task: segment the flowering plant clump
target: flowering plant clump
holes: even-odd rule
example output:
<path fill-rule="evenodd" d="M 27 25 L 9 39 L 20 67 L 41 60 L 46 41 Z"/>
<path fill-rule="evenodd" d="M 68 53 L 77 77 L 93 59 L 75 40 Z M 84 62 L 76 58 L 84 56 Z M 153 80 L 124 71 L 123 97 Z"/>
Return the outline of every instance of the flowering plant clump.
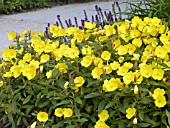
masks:
<path fill-rule="evenodd" d="M 48 37 L 41 32 L 37 33 L 33 32 L 25 31 L 19 35 L 14 32 L 9 33 L 9 39 L 16 41 L 17 45 L 8 47 L 2 51 L 2 59 L 0 62 L 0 111 L 3 115 L 2 119 L 4 126 L 9 126 L 16 127 L 23 125 L 32 127 L 77 128 L 112 128 L 117 127 L 121 128 L 132 127 L 168 127 L 170 124 L 170 92 L 169 79 L 170 61 L 169 57 L 170 49 L 170 31 L 166 24 L 156 17 L 152 18 L 146 17 L 143 20 L 136 16 L 130 21 L 127 20 L 116 22 L 111 25 L 105 25 L 103 30 L 94 23 L 85 22 L 83 30 L 75 27 L 70 27 L 66 29 L 54 25 L 49 27 L 49 32 Z"/>

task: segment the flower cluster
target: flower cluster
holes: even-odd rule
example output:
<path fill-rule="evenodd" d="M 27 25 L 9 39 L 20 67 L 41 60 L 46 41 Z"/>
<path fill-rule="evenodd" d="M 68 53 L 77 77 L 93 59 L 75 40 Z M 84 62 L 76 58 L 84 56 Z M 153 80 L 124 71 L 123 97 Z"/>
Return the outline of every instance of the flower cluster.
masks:
<path fill-rule="evenodd" d="M 165 95 L 165 93 L 164 89 L 156 88 L 154 91 L 153 95 L 152 96 L 155 100 L 155 102 L 154 102 L 156 106 L 160 108 L 165 106 L 166 104 L 166 99 L 164 95 Z"/>
<path fill-rule="evenodd" d="M 64 29 L 59 26 L 53 25 L 49 26 L 49 32 L 48 36 L 40 32 L 38 33 L 26 31 L 19 35 L 13 32 L 8 35 L 9 39 L 17 42 L 17 46 L 11 46 L 2 51 L 2 55 L 3 59 L 0 63 L 0 86 L 2 91 L 0 92 L 3 96 L 2 102 L 4 102 L 3 111 L 12 106 L 16 106 L 16 110 L 11 108 L 12 112 L 22 116 L 20 112 L 23 111 L 28 114 L 34 111 L 39 111 L 43 108 L 48 111 L 49 118 L 52 118 L 52 125 L 59 121 L 56 127 L 61 127 L 58 125 L 69 125 L 75 127 L 100 127 L 117 127 L 119 123 L 112 120 L 119 120 L 123 119 L 122 123 L 131 127 L 135 123 L 139 127 L 144 123 L 148 122 L 148 120 L 153 120 L 147 126 L 155 125 L 155 126 L 167 124 L 160 122 L 156 124 L 163 115 L 165 111 L 159 113 L 160 108 L 164 107 L 168 112 L 169 88 L 169 74 L 170 61 L 169 57 L 170 51 L 170 31 L 166 24 L 156 17 L 152 18 L 146 17 L 142 19 L 136 16 L 130 21 L 127 20 L 116 22 L 110 25 L 105 25 L 104 28 L 98 27 L 96 23 L 84 22 L 84 29 L 80 29 L 75 27 L 71 27 Z M 64 119 L 60 118 L 53 119 L 53 114 L 54 108 L 56 117 L 62 117 L 64 114 Z M 100 119 L 96 121 L 97 115 L 96 111 L 101 112 L 98 116 Z M 134 123 L 129 123 L 134 115 Z M 153 119 L 150 113 L 158 117 Z M 104 123 L 107 119 L 108 126 Z M 16 105 L 17 102 L 23 105 Z M 153 92 L 152 97 L 149 95 Z M 14 96 L 15 101 L 12 101 Z"/>
<path fill-rule="evenodd" d="M 58 117 L 62 117 L 64 114 L 64 118 L 71 117 L 73 113 L 72 109 L 68 108 L 62 108 L 64 109 L 60 108 L 56 108 L 55 111 L 55 115 Z"/>

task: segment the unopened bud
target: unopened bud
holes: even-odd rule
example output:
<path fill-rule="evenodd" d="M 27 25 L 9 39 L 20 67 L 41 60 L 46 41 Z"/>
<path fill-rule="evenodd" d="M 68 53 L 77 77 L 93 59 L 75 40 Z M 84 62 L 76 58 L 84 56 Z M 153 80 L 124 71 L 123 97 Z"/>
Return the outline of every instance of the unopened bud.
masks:
<path fill-rule="evenodd" d="M 138 87 L 139 86 L 135 85 L 134 90 L 134 94 L 138 94 Z"/>
<path fill-rule="evenodd" d="M 137 118 L 134 118 L 133 123 L 134 124 L 136 125 L 137 123 Z"/>

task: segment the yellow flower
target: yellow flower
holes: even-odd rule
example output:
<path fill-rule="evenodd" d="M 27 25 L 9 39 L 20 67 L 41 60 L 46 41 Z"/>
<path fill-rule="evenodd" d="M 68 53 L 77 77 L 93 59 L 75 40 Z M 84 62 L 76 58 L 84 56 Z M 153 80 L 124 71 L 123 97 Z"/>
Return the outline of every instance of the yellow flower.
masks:
<path fill-rule="evenodd" d="M 50 71 L 46 72 L 46 75 L 47 79 L 52 78 L 52 74 L 53 70 L 48 70 Z"/>
<path fill-rule="evenodd" d="M 102 51 L 101 58 L 105 60 L 109 60 L 111 57 L 111 53 L 107 51 L 104 51 L 103 53 Z"/>
<path fill-rule="evenodd" d="M 33 79 L 36 75 L 36 67 L 32 65 L 25 65 L 21 70 L 21 71 L 24 77 L 25 75 L 29 81 L 30 80 Z"/>
<path fill-rule="evenodd" d="M 17 65 L 15 65 L 11 67 L 10 70 L 13 74 L 14 77 L 16 78 L 21 75 L 21 67 Z"/>
<path fill-rule="evenodd" d="M 64 108 L 63 110 L 64 118 L 71 117 L 73 113 L 72 109 L 68 108 Z"/>
<path fill-rule="evenodd" d="M 153 69 L 152 71 L 152 66 L 150 65 L 144 64 L 144 65 L 140 67 L 140 71 L 142 75 L 143 76 L 147 78 L 148 78 L 152 75 Z"/>
<path fill-rule="evenodd" d="M 156 106 L 160 108 L 165 106 L 166 104 L 166 100 L 165 96 L 160 96 L 156 98 L 154 103 L 155 103 Z"/>
<path fill-rule="evenodd" d="M 89 22 L 85 22 L 84 24 L 84 28 L 92 29 L 96 27 L 96 23 L 94 21 L 93 23 Z"/>
<path fill-rule="evenodd" d="M 117 89 L 117 88 L 121 87 L 121 83 L 122 84 L 119 78 L 114 79 L 116 78 L 111 78 L 109 81 L 107 80 L 104 81 L 103 87 L 102 87 L 105 92 L 111 92 Z"/>
<path fill-rule="evenodd" d="M 119 60 L 119 64 L 120 63 L 124 62 L 124 57 L 119 57 L 118 62 Z"/>
<path fill-rule="evenodd" d="M 6 72 L 3 76 L 7 78 L 9 78 L 13 76 L 12 72 L 10 71 L 8 72 Z"/>
<path fill-rule="evenodd" d="M 133 72 L 129 72 L 127 73 L 123 76 L 123 80 L 126 85 L 130 85 L 129 84 L 134 81 L 134 73 Z"/>
<path fill-rule="evenodd" d="M 106 25 L 104 27 L 105 33 L 107 37 L 115 34 L 116 32 L 114 28 L 114 26 Z"/>
<path fill-rule="evenodd" d="M 132 44 L 136 46 L 137 47 L 141 47 L 142 43 L 142 40 L 140 38 L 136 38 L 132 40 Z"/>
<path fill-rule="evenodd" d="M 0 87 L 2 87 L 4 83 L 3 81 L 0 81 Z"/>
<path fill-rule="evenodd" d="M 55 111 L 55 116 L 60 117 L 63 115 L 63 109 L 61 108 L 56 108 Z"/>
<path fill-rule="evenodd" d="M 136 114 L 136 109 L 134 108 L 130 108 L 126 109 L 126 114 L 127 112 L 126 116 L 129 120 L 130 119 Z"/>
<path fill-rule="evenodd" d="M 134 90 L 134 94 L 138 94 L 138 87 L 139 86 L 135 85 Z"/>
<path fill-rule="evenodd" d="M 111 128 L 107 125 L 106 124 L 104 121 L 100 120 L 98 120 L 95 125 L 94 128 Z"/>
<path fill-rule="evenodd" d="M 59 45 L 59 41 L 57 40 L 53 42 L 52 45 L 53 49 L 56 49 Z"/>
<path fill-rule="evenodd" d="M 107 65 L 103 66 L 104 73 L 106 74 L 110 74 L 112 71 L 112 67 L 110 65 Z"/>
<path fill-rule="evenodd" d="M 2 53 L 2 58 L 6 61 L 11 59 L 16 58 L 17 53 L 16 52 L 14 49 L 9 49 L 7 48 L 3 50 Z"/>
<path fill-rule="evenodd" d="M 93 78 L 100 79 L 100 75 L 104 72 L 103 71 L 101 68 L 97 67 L 95 67 L 92 71 L 91 76 L 92 74 Z"/>
<path fill-rule="evenodd" d="M 98 115 L 98 116 L 100 120 L 104 121 L 108 120 L 109 116 L 109 115 L 107 110 L 101 110 L 103 111 L 99 114 Z"/>
<path fill-rule="evenodd" d="M 80 76 L 78 78 L 77 76 L 74 80 L 75 86 L 77 87 L 81 87 L 85 82 L 84 78 Z"/>
<path fill-rule="evenodd" d="M 49 61 L 50 57 L 48 54 L 43 54 L 42 56 L 41 54 L 40 61 L 41 63 L 45 63 Z"/>
<path fill-rule="evenodd" d="M 155 100 L 156 99 L 160 96 L 163 96 L 165 93 L 164 89 L 157 88 L 154 90 L 154 94 L 153 92 L 152 96 Z"/>
<path fill-rule="evenodd" d="M 34 59 L 30 61 L 30 65 L 34 66 L 37 70 L 38 69 L 40 64 L 40 62 L 39 61 L 35 61 Z"/>
<path fill-rule="evenodd" d="M 128 49 L 127 45 L 120 45 L 117 49 L 118 55 L 124 55 L 128 53 Z"/>
<path fill-rule="evenodd" d="M 158 80 L 162 80 L 162 79 L 164 75 L 164 70 L 160 69 L 154 69 L 152 73 L 152 75 L 153 79 Z"/>
<path fill-rule="evenodd" d="M 37 115 L 37 120 L 41 122 L 46 122 L 48 119 L 48 114 L 45 112 L 39 112 Z"/>
<path fill-rule="evenodd" d="M 52 44 L 46 44 L 44 48 L 44 52 L 47 53 L 49 53 L 53 51 L 53 48 Z"/>
<path fill-rule="evenodd" d="M 61 72 L 63 73 L 67 73 L 68 66 L 64 63 L 59 63 L 54 67 L 57 69 Z"/>
<path fill-rule="evenodd" d="M 119 62 L 115 61 L 112 63 L 110 63 L 110 65 L 112 68 L 112 70 L 117 70 L 120 66 Z"/>
<path fill-rule="evenodd" d="M 14 40 L 16 37 L 17 36 L 15 32 L 9 32 L 8 35 L 8 39 L 10 40 Z"/>
<path fill-rule="evenodd" d="M 129 68 L 125 66 L 121 66 L 123 67 L 119 67 L 118 71 L 117 69 L 117 73 L 119 76 L 123 76 L 128 72 Z"/>
<path fill-rule="evenodd" d="M 137 123 L 137 118 L 134 118 L 133 123 L 134 124 L 136 125 Z"/>
<path fill-rule="evenodd" d="M 162 58 L 160 59 L 164 59 L 167 55 L 167 51 L 166 48 L 165 48 L 162 46 L 158 46 L 157 48 L 156 46 L 155 53 L 156 56 Z"/>
<path fill-rule="evenodd" d="M 103 60 L 101 58 L 97 57 L 96 57 L 93 62 L 95 66 L 102 67 L 103 67 Z"/>
<path fill-rule="evenodd" d="M 131 30 L 130 33 L 130 37 L 133 38 L 139 37 L 141 33 L 137 30 Z"/>
<path fill-rule="evenodd" d="M 83 55 L 91 55 L 93 51 L 91 46 L 86 46 L 88 47 L 83 47 L 81 50 Z"/>
<path fill-rule="evenodd" d="M 23 58 L 24 61 L 29 62 L 30 61 L 32 57 L 30 53 L 26 53 Z"/>
<path fill-rule="evenodd" d="M 88 55 L 88 56 L 83 57 L 82 62 L 81 60 L 81 65 L 85 67 L 89 67 L 91 65 L 92 61 L 92 57 Z"/>

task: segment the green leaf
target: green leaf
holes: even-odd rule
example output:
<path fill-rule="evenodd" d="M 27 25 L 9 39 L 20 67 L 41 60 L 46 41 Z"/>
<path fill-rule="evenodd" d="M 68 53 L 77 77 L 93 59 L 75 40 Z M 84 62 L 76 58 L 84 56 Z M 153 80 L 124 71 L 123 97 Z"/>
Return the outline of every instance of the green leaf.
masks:
<path fill-rule="evenodd" d="M 32 96 L 33 95 L 30 95 L 26 97 L 26 98 L 23 102 L 23 104 L 25 104 L 29 102 Z"/>
<path fill-rule="evenodd" d="M 77 97 L 74 99 L 77 103 L 82 104 L 82 100 L 78 97 Z"/>
<path fill-rule="evenodd" d="M 105 109 L 107 109 L 111 107 L 114 107 L 112 106 L 116 103 L 113 101 L 111 102 L 109 102 L 105 107 Z"/>
<path fill-rule="evenodd" d="M 70 104 L 70 100 L 65 100 L 63 101 L 62 101 L 56 105 L 55 106 L 54 108 L 64 104 L 65 105 Z"/>
<path fill-rule="evenodd" d="M 47 101 L 39 105 L 40 108 L 42 108 L 48 105 L 50 101 Z"/>
<path fill-rule="evenodd" d="M 19 116 L 19 118 L 17 120 L 17 125 L 18 127 L 21 123 L 21 116 Z"/>
<path fill-rule="evenodd" d="M 168 118 L 168 123 L 170 126 L 170 114 L 168 110 L 166 110 L 166 114 Z"/>
<path fill-rule="evenodd" d="M 144 104 L 148 104 L 153 101 L 148 97 L 145 97 L 141 99 L 140 103 Z"/>
<path fill-rule="evenodd" d="M 78 119 L 77 122 L 79 122 L 83 123 L 88 121 L 88 119 L 86 118 L 80 118 L 82 119 Z"/>
<path fill-rule="evenodd" d="M 118 128 L 124 128 L 124 123 L 121 121 L 119 121 L 118 126 Z"/>
<path fill-rule="evenodd" d="M 143 127 L 147 127 L 151 125 L 148 123 L 138 123 L 138 126 Z"/>
<path fill-rule="evenodd" d="M 104 100 L 100 102 L 98 106 L 98 114 L 101 113 L 102 109 L 103 111 L 106 104 L 106 100 Z"/>
<path fill-rule="evenodd" d="M 140 111 L 138 113 L 139 118 L 143 121 L 144 119 L 144 113 Z"/>
<path fill-rule="evenodd" d="M 100 96 L 100 93 L 98 92 L 93 92 L 84 96 L 85 99 L 92 98 Z"/>
<path fill-rule="evenodd" d="M 152 120 L 146 115 L 145 114 L 144 121 L 153 125 L 155 124 L 155 121 Z"/>
<path fill-rule="evenodd" d="M 57 124 L 53 125 L 52 124 L 52 128 L 60 128 L 64 126 L 64 120 L 60 121 L 58 121 Z"/>

